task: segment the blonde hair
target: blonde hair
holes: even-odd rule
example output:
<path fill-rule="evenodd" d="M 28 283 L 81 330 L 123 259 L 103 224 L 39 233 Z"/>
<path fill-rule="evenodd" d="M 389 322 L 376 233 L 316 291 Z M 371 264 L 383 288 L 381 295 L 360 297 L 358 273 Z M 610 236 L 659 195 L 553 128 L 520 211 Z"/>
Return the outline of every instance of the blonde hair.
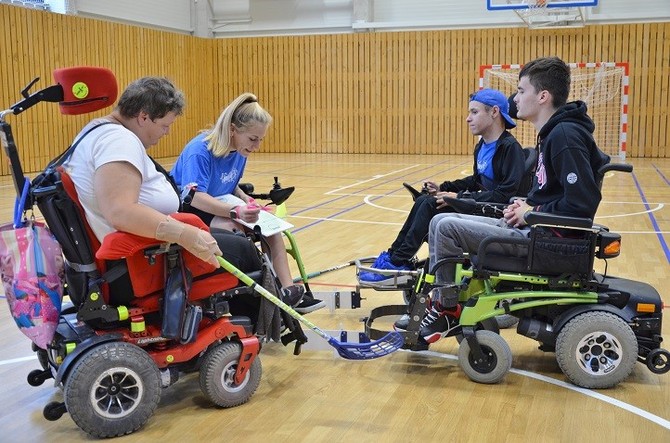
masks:
<path fill-rule="evenodd" d="M 240 95 L 234 100 L 223 110 L 214 126 L 204 140 L 208 145 L 208 150 L 216 157 L 222 157 L 228 154 L 232 135 L 231 132 L 231 125 L 243 132 L 252 125 L 258 124 L 269 125 L 272 121 L 272 117 L 258 102 L 257 98 L 254 94 L 246 92 Z"/>

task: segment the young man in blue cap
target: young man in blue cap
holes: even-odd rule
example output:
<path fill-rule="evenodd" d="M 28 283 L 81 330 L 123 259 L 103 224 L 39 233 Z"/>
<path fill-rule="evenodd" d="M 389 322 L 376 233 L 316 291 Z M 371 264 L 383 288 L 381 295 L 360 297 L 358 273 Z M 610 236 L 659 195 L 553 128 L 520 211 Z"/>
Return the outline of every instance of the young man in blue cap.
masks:
<path fill-rule="evenodd" d="M 521 69 L 515 99 L 519 118 L 531 122 L 538 132 L 538 163 L 533 184 L 526 200 L 516 200 L 504 210 L 502 220 L 463 214 L 439 214 L 431 220 L 429 230 L 429 261 L 434 264 L 445 258 L 462 256 L 463 252 L 476 253 L 483 239 L 490 236 L 517 238 L 527 237 L 530 231 L 525 219 L 530 211 L 542 212 L 571 217 L 593 218 L 602 197 L 595 172 L 611 160 L 598 147 L 593 137 L 595 125 L 588 115 L 585 103 L 578 101 L 567 103 L 571 80 L 569 66 L 556 56 L 532 60 Z M 460 289 L 454 282 L 454 265 L 445 265 L 435 272 L 436 282 L 442 286 L 434 292 L 432 307 L 422 321 L 419 334 L 426 342 L 431 343 L 458 332 L 458 320 L 461 310 L 458 300 Z M 499 245 L 502 252 L 521 257 L 527 253 L 513 245 Z"/>
<path fill-rule="evenodd" d="M 381 253 L 371 267 L 384 270 L 410 270 L 411 261 L 426 238 L 430 221 L 436 214 L 453 211 L 441 197 L 460 197 L 467 193 L 469 197 L 482 202 L 508 203 L 512 197 L 525 194 L 528 189 L 518 189 L 523 181 L 525 157 L 519 142 L 507 130 L 516 126 L 509 114 L 509 99 L 497 89 L 481 89 L 470 96 L 468 116 L 466 120 L 473 135 L 481 136 L 474 150 L 473 175 L 453 181 L 446 181 L 439 185 L 429 181 L 425 183 L 429 192 L 418 197 L 396 239 L 388 250 Z M 384 286 L 394 281 L 394 277 L 385 276 L 379 273 L 364 272 L 359 275 L 360 283 L 375 286 Z M 394 282 L 403 283 L 406 277 L 401 276 Z"/>

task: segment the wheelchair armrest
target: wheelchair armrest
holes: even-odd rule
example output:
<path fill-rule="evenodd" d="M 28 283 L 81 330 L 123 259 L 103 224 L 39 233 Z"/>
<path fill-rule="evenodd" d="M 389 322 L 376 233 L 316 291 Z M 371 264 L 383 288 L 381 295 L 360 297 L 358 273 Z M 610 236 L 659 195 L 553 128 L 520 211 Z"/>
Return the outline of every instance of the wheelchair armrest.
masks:
<path fill-rule="evenodd" d="M 532 211 L 526 215 L 526 222 L 530 225 L 539 225 L 552 226 L 566 228 L 592 229 L 593 225 L 593 221 L 588 218 L 570 217 L 541 212 Z"/>
<path fill-rule="evenodd" d="M 509 205 L 504 203 L 482 202 L 479 202 L 471 198 L 461 197 L 463 198 L 455 198 L 444 196 L 443 200 L 458 213 L 477 215 L 496 218 L 502 217 L 502 212 L 504 208 Z"/>
<path fill-rule="evenodd" d="M 602 177 L 606 173 L 610 171 L 615 171 L 631 173 L 633 169 L 633 166 L 629 164 L 621 163 L 609 163 L 598 169 L 597 174 Z"/>
<path fill-rule="evenodd" d="M 445 196 L 442 199 L 458 213 L 471 214 L 477 212 L 477 201 L 471 198 L 456 198 Z"/>

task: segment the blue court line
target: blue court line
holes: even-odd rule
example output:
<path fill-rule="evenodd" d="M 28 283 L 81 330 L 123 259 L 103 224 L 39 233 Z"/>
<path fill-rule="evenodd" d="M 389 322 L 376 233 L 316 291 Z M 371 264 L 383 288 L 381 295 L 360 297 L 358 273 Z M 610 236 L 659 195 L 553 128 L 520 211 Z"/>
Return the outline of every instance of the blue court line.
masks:
<path fill-rule="evenodd" d="M 670 264 L 670 251 L 659 226 L 649 204 L 638 180 L 635 173 L 632 173 L 632 177 L 641 199 L 644 204 L 646 210 L 651 222 L 654 229 L 657 233 L 657 237 L 668 262 Z M 665 179 L 662 174 L 658 173 Z"/>
<path fill-rule="evenodd" d="M 314 221 L 306 225 L 291 231 L 292 233 L 296 233 L 308 228 L 319 224 L 365 205 L 365 203 L 363 202 L 342 210 L 329 216 L 323 218 L 323 219 Z M 291 214 L 292 215 L 299 215 L 303 213 L 329 204 L 345 198 L 350 197 L 350 195 L 344 195 L 327 201 L 298 211 Z M 398 177 L 394 177 L 366 189 L 369 190 L 407 176 L 414 173 L 410 172 Z M 374 197 L 373 201 L 392 194 L 400 190 L 400 188 L 387 193 L 382 196 Z M 446 172 L 462 166 L 465 162 L 460 164 L 452 166 L 443 172 Z M 443 162 L 431 166 L 426 169 L 437 167 L 445 162 Z"/>
<path fill-rule="evenodd" d="M 652 164 L 652 166 L 665 182 L 668 185 L 670 185 L 670 181 L 668 179 L 656 166 L 657 165 Z"/>

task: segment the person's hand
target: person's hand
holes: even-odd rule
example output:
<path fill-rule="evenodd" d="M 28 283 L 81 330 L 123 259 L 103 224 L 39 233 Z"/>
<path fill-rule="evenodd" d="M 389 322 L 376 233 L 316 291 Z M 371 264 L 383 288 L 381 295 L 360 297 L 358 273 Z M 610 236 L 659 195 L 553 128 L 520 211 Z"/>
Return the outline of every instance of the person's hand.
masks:
<path fill-rule="evenodd" d="M 235 210 L 239 219 L 248 223 L 254 223 L 258 220 L 261 207 L 252 200 L 248 204 L 244 205 L 237 206 Z"/>
<path fill-rule="evenodd" d="M 424 188 L 428 193 L 430 195 L 436 195 L 439 191 L 439 185 L 438 185 L 434 182 L 430 181 L 426 181 L 425 183 L 424 181 Z"/>
<path fill-rule="evenodd" d="M 437 204 L 437 209 L 442 209 L 448 206 L 450 205 L 448 203 L 444 201 L 443 197 L 457 198 L 459 194 L 452 192 L 446 192 L 442 191 L 436 193 L 435 196 Z"/>
<path fill-rule="evenodd" d="M 517 199 L 511 204 L 503 210 L 503 217 L 508 225 L 516 228 L 521 227 L 527 224 L 524 218 L 525 214 L 533 209 L 530 205 L 529 205 L 523 200 Z"/>
<path fill-rule="evenodd" d="M 223 255 L 216 241 L 209 232 L 178 221 L 169 216 L 165 220 L 159 223 L 156 230 L 155 238 L 159 240 L 178 244 L 198 258 L 209 263 L 218 268 L 220 265 L 215 255 Z"/>

